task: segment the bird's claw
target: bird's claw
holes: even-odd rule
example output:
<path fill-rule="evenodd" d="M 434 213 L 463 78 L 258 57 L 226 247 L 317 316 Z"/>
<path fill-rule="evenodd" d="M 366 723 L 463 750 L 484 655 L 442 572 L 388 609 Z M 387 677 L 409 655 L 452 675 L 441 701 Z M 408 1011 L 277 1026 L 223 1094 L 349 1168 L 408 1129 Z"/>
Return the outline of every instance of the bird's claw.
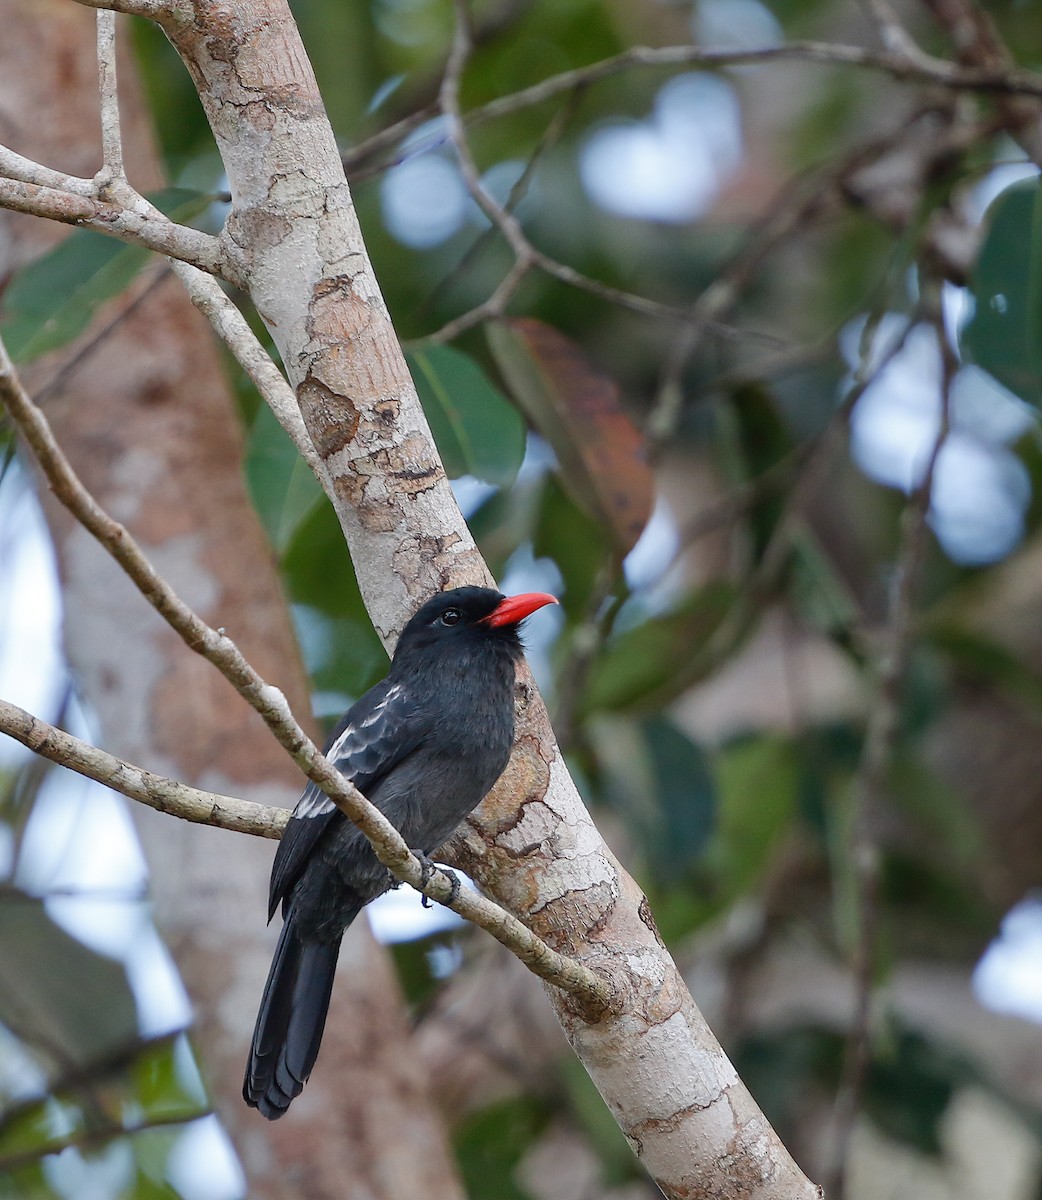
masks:
<path fill-rule="evenodd" d="M 460 880 L 455 872 L 440 866 L 431 860 L 427 854 L 419 850 L 412 850 L 421 865 L 421 874 L 419 885 L 421 892 L 421 903 L 424 908 L 430 908 L 433 902 L 430 897 L 422 891 L 436 874 L 440 873 L 450 882 L 450 894 L 446 903 L 450 905 L 455 902 L 460 893 L 461 887 Z"/>

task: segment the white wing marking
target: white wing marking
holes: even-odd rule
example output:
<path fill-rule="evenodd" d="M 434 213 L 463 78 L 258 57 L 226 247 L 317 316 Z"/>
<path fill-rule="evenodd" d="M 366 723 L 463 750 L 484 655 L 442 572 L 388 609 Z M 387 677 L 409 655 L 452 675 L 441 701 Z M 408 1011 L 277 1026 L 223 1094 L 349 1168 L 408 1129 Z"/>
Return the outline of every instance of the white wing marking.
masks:
<path fill-rule="evenodd" d="M 371 726 L 376 723 L 383 711 L 391 701 L 395 699 L 400 693 L 401 689 L 400 685 L 393 685 L 388 691 L 381 701 L 377 704 L 369 715 L 365 718 L 361 724 L 361 728 L 366 728 Z"/>
<path fill-rule="evenodd" d="M 300 799 L 293 815 L 297 818 L 309 818 L 328 814 L 336 808 L 334 804 L 324 793 L 316 791 L 308 792 Z"/>

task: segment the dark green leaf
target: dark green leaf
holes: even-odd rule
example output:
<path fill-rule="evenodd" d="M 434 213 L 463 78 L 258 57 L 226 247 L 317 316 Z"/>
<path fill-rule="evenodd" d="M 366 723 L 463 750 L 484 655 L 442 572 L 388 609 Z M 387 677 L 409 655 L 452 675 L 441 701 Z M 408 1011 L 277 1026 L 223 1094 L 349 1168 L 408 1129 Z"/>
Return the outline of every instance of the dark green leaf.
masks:
<path fill-rule="evenodd" d="M 301 525 L 323 500 L 324 495 L 320 484 L 288 435 L 277 421 L 267 404 L 261 404 L 250 431 L 244 461 L 244 469 L 251 498 L 271 543 L 279 556 L 284 554 Z"/>
<path fill-rule="evenodd" d="M 764 870 L 779 840 L 790 826 L 798 808 L 801 779 L 798 757 L 790 742 L 780 737 L 763 736 L 741 740 L 725 748 L 716 759 L 716 776 L 718 789 L 717 834 L 709 853 L 728 894 L 740 894 L 753 886 Z"/>
<path fill-rule="evenodd" d="M 515 1175 L 516 1165 L 534 1137 L 545 1126 L 547 1115 L 545 1107 L 537 1098 L 522 1096 L 486 1108 L 467 1118 L 457 1127 L 454 1139 L 466 1193 L 473 1200 L 531 1200 L 530 1194 L 522 1188 Z"/>
<path fill-rule="evenodd" d="M 957 1085 L 965 1081 L 966 1071 L 961 1062 L 917 1033 L 904 1031 L 897 1034 L 890 1045 L 877 1048 L 866 1082 L 865 1111 L 885 1134 L 926 1154 L 938 1155 L 942 1152 L 941 1123 Z"/>
<path fill-rule="evenodd" d="M 47 915 L 42 901 L 8 890 L 0 895 L 0 959 L 5 967 L 0 973 L 0 1017 L 24 1040 L 61 1070 L 91 1064 L 136 1039 L 138 1028 L 135 1002 L 122 965 L 95 953 L 60 928 Z"/>
<path fill-rule="evenodd" d="M 964 677 L 974 682 L 997 687 L 1028 704 L 1034 710 L 1042 712 L 1042 676 L 1033 668 L 1032 663 L 1015 654 L 993 638 L 977 633 L 963 625 L 940 622 L 929 631 L 930 642 L 934 648 L 944 653 Z"/>
<path fill-rule="evenodd" d="M 4 296 L 4 307 L 0 327 L 13 360 L 25 362 L 67 344 L 85 330 L 99 307 L 125 290 L 151 256 L 149 251 L 91 230 L 75 230 L 51 250 L 29 263 L 14 276 Z M 148 198 L 172 219 L 185 222 L 205 210 L 211 198 L 181 189 L 167 189 Z"/>
<path fill-rule="evenodd" d="M 340 527 L 331 506 L 324 502 L 317 505 L 301 523 L 282 560 L 282 575 L 291 598 L 298 607 L 295 611 L 307 664 L 316 690 L 355 698 L 387 672 L 387 657 L 364 606 Z"/>
<path fill-rule="evenodd" d="M 1042 406 L 1042 186 L 1034 179 L 1015 184 L 1000 194 L 987 211 L 988 231 L 970 284 L 975 304 L 974 314 L 961 333 L 961 348 L 970 358 L 1019 397 L 1037 408 Z"/>
<path fill-rule="evenodd" d="M 699 679 L 710 664 L 701 652 L 737 598 L 732 584 L 717 580 L 687 598 L 673 613 L 651 618 L 611 640 L 594 666 L 584 702 L 585 711 L 648 709 L 669 701 Z"/>
<path fill-rule="evenodd" d="M 561 599 L 566 602 L 568 615 L 577 618 L 584 613 L 599 572 L 604 565 L 610 546 L 601 527 L 575 504 L 556 476 L 548 476 L 544 484 L 536 528 L 532 538 L 533 553 L 538 557 L 550 557 L 561 572 L 563 584 Z"/>
<path fill-rule="evenodd" d="M 783 1139 L 791 1138 L 799 1126 L 801 1101 L 812 1096 L 832 1093 L 840 1077 L 844 1048 L 843 1038 L 832 1031 L 808 1027 L 790 1027 L 783 1029 L 754 1035 L 741 1040 L 732 1055 L 735 1066 L 769 1121 Z"/>
<path fill-rule="evenodd" d="M 450 347 L 430 346 L 411 350 L 407 357 L 422 404 L 448 475 L 453 478 L 468 474 L 489 483 L 507 485 L 515 478 L 524 455 L 525 437 L 524 423 L 517 411 L 491 382 L 473 359 Z"/>
<path fill-rule="evenodd" d="M 689 874 L 708 843 L 714 825 L 716 798 L 714 779 L 703 751 L 672 722 L 657 716 L 637 723 L 613 718 L 599 718 L 590 729 L 611 798 L 644 846 L 656 883 L 675 881 Z"/>

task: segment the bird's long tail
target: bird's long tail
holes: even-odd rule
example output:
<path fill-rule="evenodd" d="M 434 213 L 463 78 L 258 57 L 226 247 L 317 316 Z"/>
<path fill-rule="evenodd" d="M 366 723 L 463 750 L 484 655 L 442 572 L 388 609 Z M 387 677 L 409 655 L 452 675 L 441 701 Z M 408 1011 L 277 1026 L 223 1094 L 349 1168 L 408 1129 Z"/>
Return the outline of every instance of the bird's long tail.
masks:
<path fill-rule="evenodd" d="M 261 1000 L 243 1085 L 243 1095 L 247 1104 L 258 1109 L 266 1119 L 275 1120 L 284 1114 L 307 1080 L 317 1058 L 326 1019 L 340 945 L 340 937 L 329 943 L 300 939 L 290 912 L 285 920 Z"/>

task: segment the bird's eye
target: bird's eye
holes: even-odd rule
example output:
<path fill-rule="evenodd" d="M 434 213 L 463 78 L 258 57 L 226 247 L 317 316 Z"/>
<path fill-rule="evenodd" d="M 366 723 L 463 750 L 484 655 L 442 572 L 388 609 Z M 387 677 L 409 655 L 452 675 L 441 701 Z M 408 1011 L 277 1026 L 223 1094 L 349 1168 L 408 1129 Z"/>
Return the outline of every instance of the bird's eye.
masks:
<path fill-rule="evenodd" d="M 454 608 L 450 608 L 443 613 L 441 619 L 442 623 L 447 626 L 453 626 L 459 623 L 462 619 L 462 612 L 458 609 Z"/>

